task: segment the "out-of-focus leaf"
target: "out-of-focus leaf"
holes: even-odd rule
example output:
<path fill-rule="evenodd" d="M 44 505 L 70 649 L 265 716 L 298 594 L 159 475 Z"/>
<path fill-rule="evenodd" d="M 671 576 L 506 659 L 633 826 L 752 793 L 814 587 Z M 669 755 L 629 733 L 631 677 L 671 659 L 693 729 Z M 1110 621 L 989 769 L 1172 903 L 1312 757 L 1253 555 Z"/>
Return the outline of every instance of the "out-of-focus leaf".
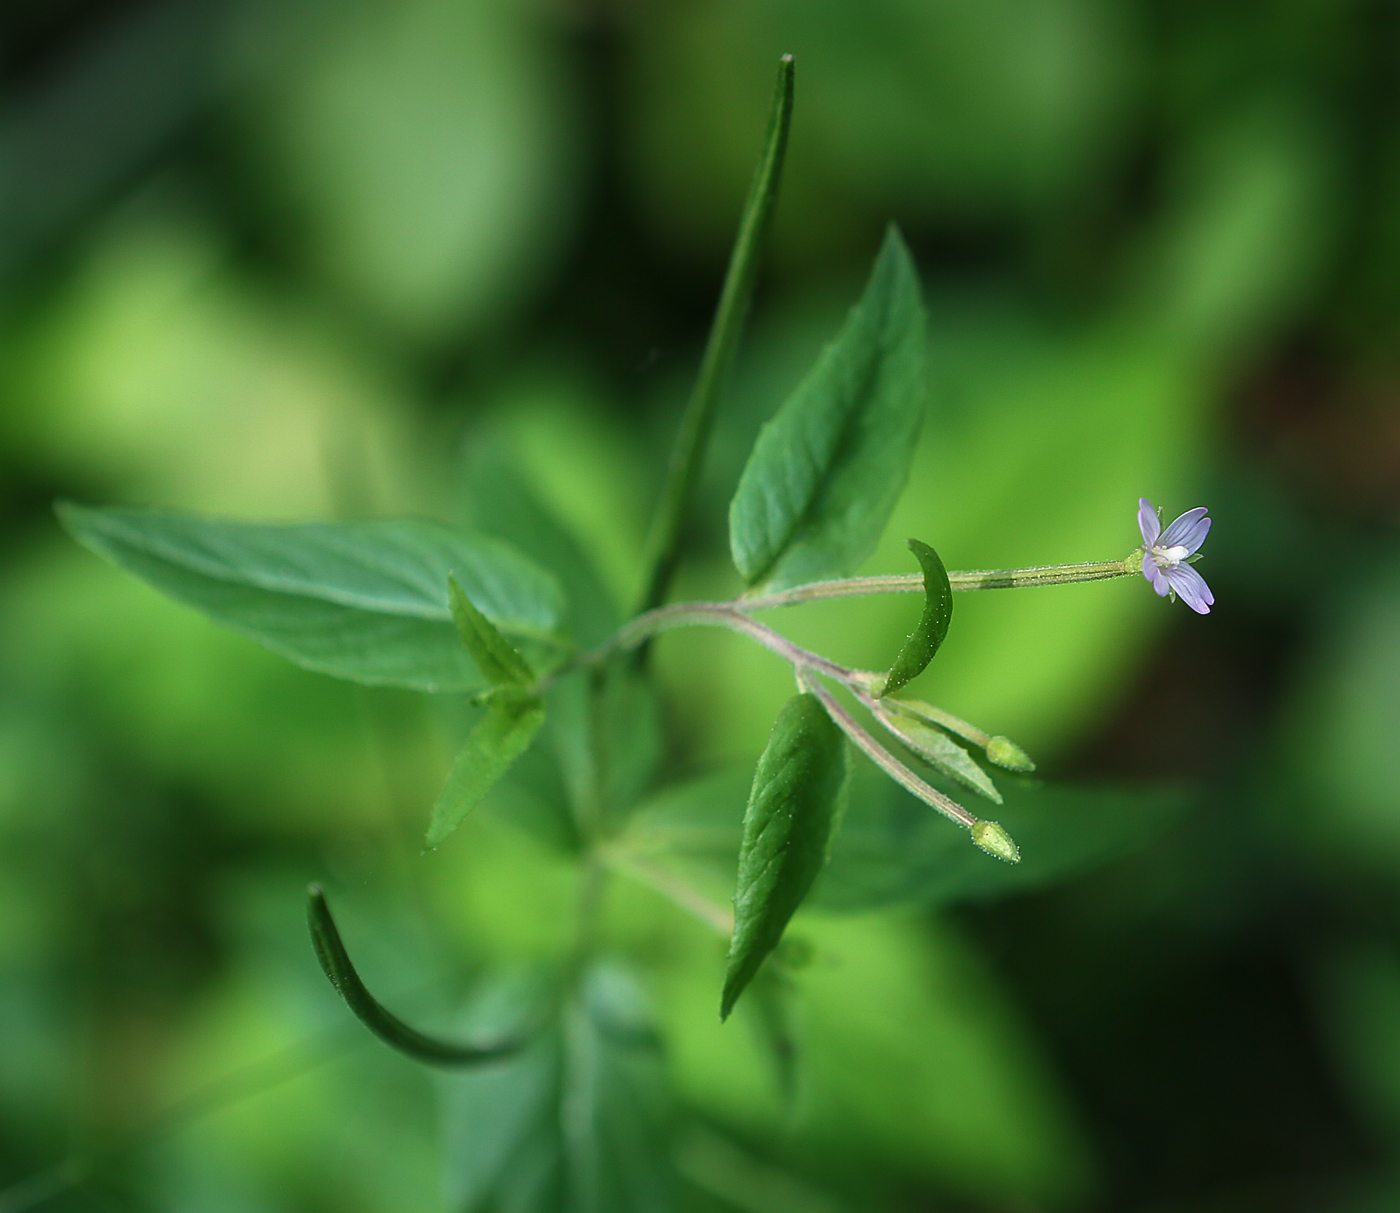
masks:
<path fill-rule="evenodd" d="M 1393 1149 L 1400 1136 L 1400 1041 L 1393 1027 L 1400 1009 L 1400 969 L 1389 947 L 1353 945 L 1343 953 L 1327 957 L 1317 973 L 1324 1025 L 1355 1107 L 1362 1112 Z"/>
<path fill-rule="evenodd" d="M 948 904 L 995 899 L 1067 879 L 1148 845 L 1182 816 L 1191 802 L 1186 794 L 1170 790 L 1034 784 L 1010 779 L 997 817 L 1021 847 L 1022 861 L 1015 865 L 993 863 L 967 843 L 966 835 L 862 762 L 854 767 L 849 807 L 843 816 L 840 836 L 810 896 L 809 904 L 847 912 L 900 903 Z M 743 794 L 743 773 L 735 770 L 659 793 L 635 814 L 622 843 L 706 892 L 717 890 L 739 851 L 741 838 L 737 807 Z"/>
<path fill-rule="evenodd" d="M 803 1144 L 816 1158 L 857 1150 L 919 1173 L 939 1176 L 939 1187 L 963 1195 L 974 1208 L 1084 1208 L 1093 1168 L 1074 1109 L 1009 995 L 976 951 L 948 924 L 931 915 L 825 916 L 813 913 L 803 927 L 818 960 L 792 974 L 803 1063 Z M 987 867 L 1004 868 L 974 851 L 962 845 Z"/>
<path fill-rule="evenodd" d="M 545 502 L 519 466 L 518 454 L 502 435 L 493 435 L 474 443 L 465 456 L 462 473 L 465 512 L 470 525 L 481 532 L 499 537 L 551 570 L 565 590 L 568 631 L 582 646 L 599 645 L 621 623 L 617 606 L 593 559 L 575 534 Z M 505 406 L 519 412 L 519 401 L 512 400 Z"/>
<path fill-rule="evenodd" d="M 825 349 L 814 368 L 761 431 L 730 507 L 730 543 L 735 564 L 747 583 L 778 587 L 851 573 L 875 548 L 906 479 L 926 401 L 924 322 L 918 279 L 903 240 L 890 228 L 863 295 L 835 341 Z"/>
<path fill-rule="evenodd" d="M 525 686 L 534 684 L 534 675 L 520 654 L 514 650 L 489 620 L 474 606 L 453 575 L 449 575 L 449 601 L 454 623 L 464 644 L 484 678 L 493 686 L 508 685 Z"/>
<path fill-rule="evenodd" d="M 1400 752 L 1394 742 L 1400 731 L 1400 563 L 1393 555 L 1363 584 L 1346 596 L 1337 596 L 1337 608 L 1317 650 L 1290 693 L 1278 746 L 1278 790 L 1269 800 L 1285 828 L 1307 846 L 1372 869 L 1394 872 L 1400 863 L 1400 822 L 1395 811 L 1400 778 Z"/>
<path fill-rule="evenodd" d="M 434 340 L 489 318 L 525 293 L 551 261 L 579 192 L 569 186 L 576 161 L 569 79 L 548 10 L 493 0 L 362 0 L 352 4 L 247 4 L 241 65 L 252 84 L 253 104 L 243 109 L 260 127 L 254 146 L 265 158 L 259 181 L 282 194 L 283 204 L 302 221 L 300 247 L 307 259 L 379 320 L 410 336 Z"/>
<path fill-rule="evenodd" d="M 538 696 L 512 687 L 500 687 L 492 697 L 485 714 L 472 729 L 458 755 L 445 787 L 434 806 L 426 838 L 426 847 L 435 848 L 452 833 L 528 747 L 544 721 L 544 706 Z"/>
<path fill-rule="evenodd" d="M 804 906 L 800 934 L 814 956 L 811 964 L 785 972 L 792 999 L 792 1044 L 799 1056 L 799 1115 L 790 1117 L 782 1095 L 781 1069 L 771 1063 L 759 1032 L 742 1030 L 733 1020 L 755 1010 L 751 988 L 728 1025 L 713 1016 L 713 945 L 708 932 L 686 926 L 685 946 L 657 959 L 653 984 L 678 1095 L 714 1125 L 751 1141 L 783 1141 L 784 1155 L 807 1164 L 809 1176 L 848 1173 L 861 1185 L 850 1209 L 901 1208 L 909 1190 L 887 1200 L 886 1176 L 920 1177 L 941 1192 L 962 1194 L 969 1208 L 1082 1208 L 1092 1165 L 1072 1106 L 998 978 L 950 924 L 922 912 L 830 916 Z M 754 1210 L 785 1208 L 771 1193 L 753 1200 Z M 792 1202 L 791 1209 L 822 1208 Z"/>
<path fill-rule="evenodd" d="M 627 849 L 671 870 L 680 878 L 719 898 L 733 888 L 733 877 L 742 839 L 745 808 L 753 780 L 749 773 L 738 767 L 663 789 L 638 808 L 618 842 Z"/>
<path fill-rule="evenodd" d="M 597 738 L 600 787 L 604 798 L 604 810 L 610 821 L 617 822 L 630 812 L 651 784 L 663 756 L 662 705 L 652 681 L 629 660 L 611 662 L 605 669 L 598 690 L 600 701 L 599 733 Z"/>
<path fill-rule="evenodd" d="M 937 652 L 946 636 L 951 620 L 953 606 L 952 591 L 943 563 L 934 549 L 918 539 L 911 538 L 906 541 L 923 568 L 925 599 L 923 613 L 917 626 L 897 656 L 879 694 L 883 696 L 900 689 L 924 670 Z"/>
<path fill-rule="evenodd" d="M 565 1004 L 560 1018 L 538 1043 L 509 1060 L 442 1080 L 448 1148 L 448 1185 L 454 1208 L 466 1213 L 508 1209 L 515 1213 L 556 1213 L 561 1209 L 614 1213 L 666 1213 L 674 1207 L 674 1182 L 667 1143 L 668 1109 L 656 1037 L 630 978 L 613 968 L 598 968 L 588 974 L 578 995 Z M 500 991 L 489 991 L 468 1013 L 471 1026 L 497 1028 L 500 1023 L 518 1022 L 520 1013 Z"/>
<path fill-rule="evenodd" d="M 993 863 L 967 843 L 966 836 L 872 770 L 861 769 L 839 845 L 813 894 L 813 904 L 849 911 L 899 902 L 950 903 L 989 900 L 1059 882 L 1149 844 L 1181 816 L 1190 801 L 1184 794 L 1168 790 L 1056 785 L 1037 786 L 1004 780 L 1004 802 L 997 812 L 998 821 L 1018 842 L 1022 858 L 1018 864 Z"/>
<path fill-rule="evenodd" d="M 150 510 L 90 509 L 69 504 L 59 507 L 64 524 L 82 543 L 166 593 L 304 667 L 359 682 L 430 691 L 461 691 L 479 688 L 482 682 L 453 625 L 447 599 L 447 577 L 454 573 L 483 613 L 505 632 L 523 638 L 550 641 L 561 611 L 560 593 L 548 574 L 505 544 L 418 520 L 326 524 L 260 525 Z"/>
<path fill-rule="evenodd" d="M 1048 0 L 1031 8 L 1014 0 L 866 0 L 857 6 L 785 0 L 716 0 L 701 6 L 641 5 L 627 11 L 641 94 L 632 108 L 637 135 L 633 165 L 654 222 L 691 245 L 700 237 L 721 254 L 727 218 L 751 168 L 753 138 L 739 120 L 762 105 L 767 61 L 776 48 L 790 49 L 806 73 L 797 110 L 802 153 L 791 162 L 778 234 L 785 244 L 818 261 L 830 252 L 834 233 L 848 233 L 856 215 L 900 213 L 963 217 L 954 223 L 1022 222 L 1097 185 L 1099 168 L 1114 152 L 1130 114 L 1139 50 L 1133 11 L 1082 0 Z"/>
<path fill-rule="evenodd" d="M 794 696 L 780 714 L 756 770 L 745 816 L 735 897 L 735 921 L 721 1002 L 721 1018 L 727 1017 L 740 994 L 778 942 L 790 918 L 806 896 L 825 861 L 834 825 L 843 805 L 848 769 L 844 737 L 816 698 L 808 693 Z"/>

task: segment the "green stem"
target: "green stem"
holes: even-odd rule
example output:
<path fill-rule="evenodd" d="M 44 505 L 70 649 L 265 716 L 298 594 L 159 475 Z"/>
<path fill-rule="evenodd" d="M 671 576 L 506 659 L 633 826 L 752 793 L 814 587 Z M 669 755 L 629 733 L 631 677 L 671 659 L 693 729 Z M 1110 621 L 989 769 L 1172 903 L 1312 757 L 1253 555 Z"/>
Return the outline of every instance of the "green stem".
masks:
<path fill-rule="evenodd" d="M 609 867 L 627 875 L 666 898 L 723 937 L 728 939 L 733 933 L 733 913 L 709 900 L 702 894 L 658 865 L 621 847 L 612 847 L 605 852 L 604 858 Z"/>
<path fill-rule="evenodd" d="M 849 669 L 795 644 L 770 627 L 754 619 L 736 606 L 728 603 L 695 602 L 672 604 L 639 615 L 623 627 L 609 644 L 588 657 L 595 662 L 605 660 L 612 652 L 634 648 L 663 632 L 683 627 L 704 626 L 723 627 L 746 636 L 788 661 L 795 667 L 815 669 L 844 683 L 851 679 L 853 673 Z"/>
<path fill-rule="evenodd" d="M 760 246 L 774 208 L 784 160 L 793 102 L 793 56 L 785 54 L 780 61 L 766 141 L 748 196 L 696 384 L 681 423 L 651 535 L 649 569 L 638 611 L 649 610 L 662 602 L 680 556 L 681 531 L 696 484 L 721 387 L 733 357 L 752 296 Z"/>
<path fill-rule="evenodd" d="M 951 588 L 958 591 L 1032 587 L 1114 579 L 1139 574 L 1140 550 L 1123 560 L 1040 566 L 994 570 L 951 571 L 948 575 Z M 746 595 L 734 600 L 734 605 L 746 611 L 758 610 L 832 598 L 893 593 L 921 593 L 924 589 L 923 574 L 900 574 L 853 578 L 816 582 L 773 593 Z"/>

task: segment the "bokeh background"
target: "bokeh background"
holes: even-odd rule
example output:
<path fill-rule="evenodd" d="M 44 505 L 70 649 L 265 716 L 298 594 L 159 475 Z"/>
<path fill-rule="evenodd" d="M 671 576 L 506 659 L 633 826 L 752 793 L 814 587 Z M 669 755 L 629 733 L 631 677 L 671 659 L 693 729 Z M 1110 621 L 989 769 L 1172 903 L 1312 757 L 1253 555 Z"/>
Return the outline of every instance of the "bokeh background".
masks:
<path fill-rule="evenodd" d="M 871 570 L 906 571 L 905 534 L 934 543 L 952 569 L 1119 557 L 1135 546 L 1138 495 L 1176 512 L 1207 503 L 1217 521 L 1201 567 L 1219 601 L 1204 619 L 1130 581 L 960 598 L 949 642 L 917 689 L 951 710 L 1022 742 L 1050 780 L 1186 790 L 1191 807 L 1133 851 L 1052 887 L 994 901 L 810 918 L 809 1103 L 795 1125 L 764 1084 L 752 1031 L 715 1020 L 721 949 L 648 894 L 624 895 L 613 942 L 643 964 L 683 1117 L 672 1148 L 694 1208 L 789 1213 L 848 1210 L 1381 1211 L 1400 1207 L 1400 7 L 1373 0 L 15 0 L 0 23 L 0 1209 L 415 1212 L 454 1208 L 440 1082 L 363 1036 L 317 972 L 302 924 L 306 880 L 334 888 L 354 953 L 385 1000 L 438 1023 L 487 966 L 555 956 L 568 939 L 572 870 L 554 849 L 489 813 L 429 858 L 420 833 L 451 752 L 451 712 L 298 671 L 106 566 L 62 535 L 53 499 L 154 504 L 270 520 L 420 514 L 489 525 L 491 477 L 505 467 L 596 562 L 599 598 L 631 599 L 660 465 L 696 364 L 762 127 L 777 54 L 797 55 L 797 103 L 788 170 L 758 301 L 709 461 L 680 594 L 731 594 L 723 511 L 753 435 L 838 325 L 891 218 L 914 248 L 929 300 L 934 395 L 910 486 Z M 689 633 L 660 642 L 672 775 L 752 763 L 789 685 L 777 663 L 733 636 Z M 910 601 L 804 608 L 781 626 L 839 659 L 881 666 L 909 625 Z"/>

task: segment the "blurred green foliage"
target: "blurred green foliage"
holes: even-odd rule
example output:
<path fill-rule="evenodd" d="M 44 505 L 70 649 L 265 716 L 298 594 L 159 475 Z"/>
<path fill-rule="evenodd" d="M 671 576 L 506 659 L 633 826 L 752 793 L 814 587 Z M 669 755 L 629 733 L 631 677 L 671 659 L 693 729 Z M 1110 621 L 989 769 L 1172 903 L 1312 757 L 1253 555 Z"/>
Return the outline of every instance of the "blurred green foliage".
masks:
<path fill-rule="evenodd" d="M 1127 582 L 961 597 L 947 642 L 912 690 L 1027 746 L 1048 782 L 1145 787 L 1050 796 L 1012 829 L 1027 858 L 997 899 L 967 902 L 956 858 L 907 801 L 857 794 L 838 862 L 793 926 L 810 955 L 775 996 L 717 1021 L 722 944 L 641 885 L 610 887 L 606 939 L 650 978 L 640 991 L 601 970 L 597 1014 L 653 1022 L 666 1048 L 619 1062 L 639 1100 L 661 1066 L 676 1096 L 666 1143 L 696 1210 L 1385 1210 L 1399 1195 L 1400 595 L 1395 576 L 1400 516 L 1400 15 L 1384 0 L 934 0 L 639 4 L 489 0 L 63 0 L 6 7 L 0 160 L 0 1209 L 423 1210 L 457 1208 L 469 1193 L 470 1082 L 429 1077 L 364 1037 L 319 974 L 301 923 L 306 880 L 331 888 L 355 962 L 390 1005 L 449 1032 L 493 1013 L 483 975 L 561 956 L 576 892 L 556 775 L 529 766 L 436 854 L 420 855 L 422 831 L 470 709 L 340 684 L 289 666 L 127 579 L 64 538 L 50 509 L 58 496 L 289 520 L 435 515 L 510 539 L 561 575 L 580 638 L 601 637 L 636 596 L 649 514 L 754 158 L 776 54 L 797 54 L 798 102 L 771 260 L 714 437 L 680 594 L 733 594 L 721 519 L 754 435 L 837 327 L 891 218 L 905 230 L 926 285 L 934 391 L 909 486 L 867 571 L 909 571 L 906 535 L 933 543 L 951 569 L 1118 557 L 1133 546 L 1135 498 L 1213 508 L 1205 571 L 1219 602 L 1202 620 Z M 615 777 L 637 799 L 655 767 L 687 780 L 753 762 L 791 685 L 785 668 L 726 633 L 661 639 L 662 703 L 618 710 L 657 728 L 644 763 Z M 794 640 L 856 665 L 887 668 L 919 608 L 900 598 L 813 605 L 782 620 Z M 900 883 L 872 887 L 870 855 L 911 856 Z"/>

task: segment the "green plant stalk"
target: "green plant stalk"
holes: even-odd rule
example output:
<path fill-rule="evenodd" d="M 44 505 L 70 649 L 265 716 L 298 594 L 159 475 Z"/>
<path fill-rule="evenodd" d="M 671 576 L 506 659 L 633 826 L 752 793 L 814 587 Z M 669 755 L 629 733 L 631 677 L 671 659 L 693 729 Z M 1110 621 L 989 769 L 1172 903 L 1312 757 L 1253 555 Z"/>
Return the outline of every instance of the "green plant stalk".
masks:
<path fill-rule="evenodd" d="M 956 592 L 995 589 L 1023 588 L 1115 579 L 1140 574 L 1141 549 L 1122 560 L 1039 566 L 994 570 L 949 571 L 950 588 Z M 923 574 L 899 574 L 841 579 L 810 583 L 774 593 L 747 594 L 735 599 L 733 605 L 746 612 L 839 597 L 864 596 L 888 593 L 923 593 L 924 587 Z"/>
<path fill-rule="evenodd" d="M 743 595 L 731 601 L 674 603 L 644 611 L 625 624 L 610 641 L 592 652 L 581 655 L 544 680 L 542 686 L 578 665 L 596 666 L 615 653 L 639 647 L 659 633 L 689 626 L 720 626 L 746 635 L 794 664 L 814 669 L 849 684 L 853 672 L 790 642 L 779 633 L 751 617 L 753 611 L 825 599 L 891 593 L 923 593 L 923 574 L 902 574 L 814 582 L 773 594 Z M 1041 586 L 1113 579 L 1138 574 L 1139 551 L 1122 560 L 998 570 L 951 571 L 947 576 L 954 591 Z"/>
<path fill-rule="evenodd" d="M 719 906 L 656 863 L 621 846 L 614 845 L 607 848 L 603 853 L 604 862 L 613 870 L 622 873 L 664 897 L 727 940 L 733 935 L 734 917 L 732 911 Z"/>
<path fill-rule="evenodd" d="M 695 387 L 684 414 L 653 525 L 649 546 L 648 573 L 640 600 L 639 614 L 662 603 L 680 557 L 682 529 L 699 474 L 720 393 L 750 306 L 761 245 L 775 205 L 785 155 L 793 101 L 793 57 L 785 54 L 780 61 L 765 145 L 748 196 Z"/>
<path fill-rule="evenodd" d="M 746 636 L 788 661 L 795 667 L 813 669 L 845 683 L 853 676 L 850 670 L 792 642 L 770 627 L 754 619 L 734 604 L 719 602 L 692 602 L 667 605 L 639 615 L 621 628 L 611 642 L 587 656 L 586 660 L 595 663 L 602 662 L 614 653 L 636 648 L 660 633 L 684 627 L 703 626 L 723 627 Z"/>

